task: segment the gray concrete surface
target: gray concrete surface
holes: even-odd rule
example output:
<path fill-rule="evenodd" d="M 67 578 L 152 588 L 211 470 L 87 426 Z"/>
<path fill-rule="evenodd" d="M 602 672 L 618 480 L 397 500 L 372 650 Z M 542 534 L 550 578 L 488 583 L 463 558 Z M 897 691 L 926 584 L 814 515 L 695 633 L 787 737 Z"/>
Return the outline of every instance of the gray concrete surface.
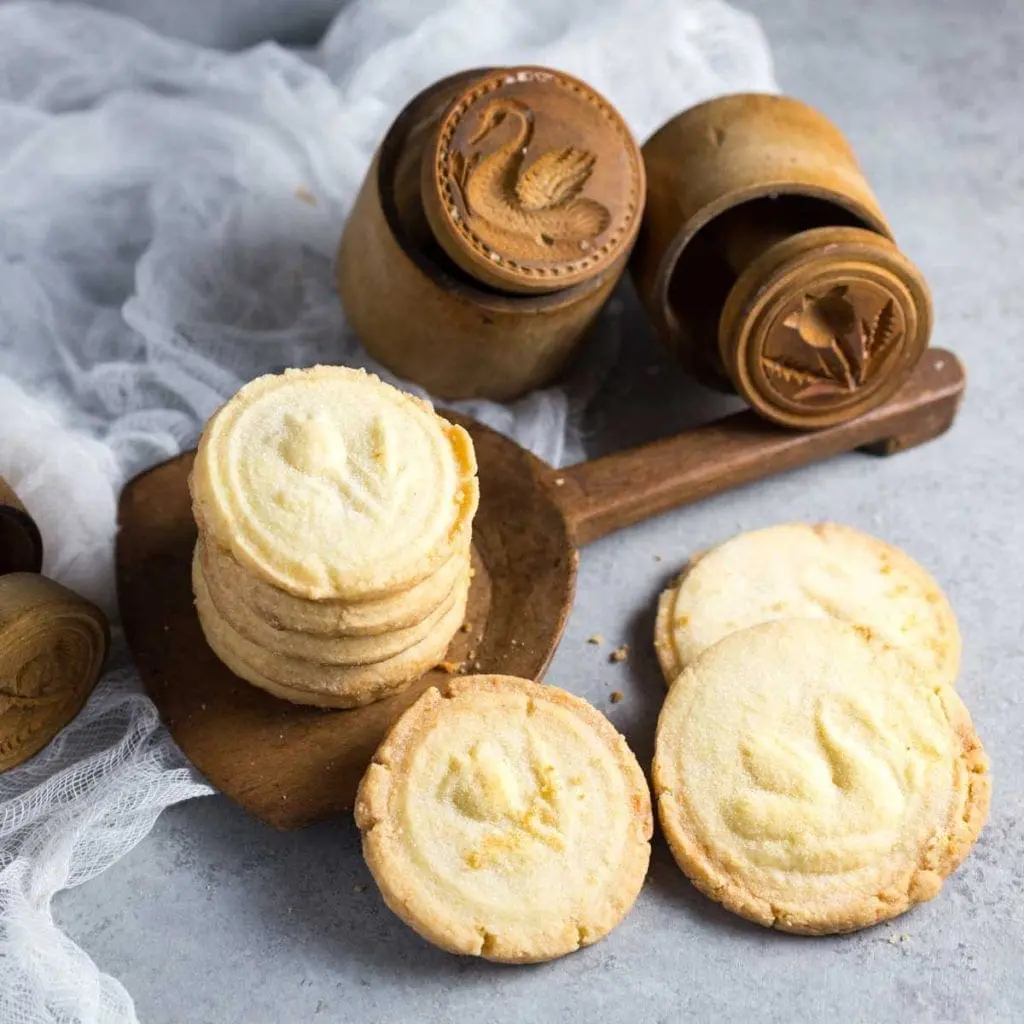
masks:
<path fill-rule="evenodd" d="M 1024 662 L 1021 609 L 1024 605 L 1024 372 L 1022 262 L 1024 4 L 940 0 L 843 3 L 747 0 L 766 25 L 785 89 L 822 107 L 848 131 L 906 251 L 919 263 L 933 286 L 937 312 L 935 342 L 958 350 L 970 368 L 969 395 L 955 431 L 939 442 L 886 461 L 852 455 L 674 513 L 589 547 L 582 556 L 577 605 L 548 679 L 589 698 L 623 730 L 643 761 L 649 761 L 662 686 L 650 645 L 654 598 L 668 575 L 694 550 L 743 529 L 798 517 L 835 519 L 877 532 L 921 558 L 946 586 L 961 619 L 966 650 L 960 687 L 994 762 L 996 786 L 992 817 L 975 852 L 938 899 L 889 924 L 845 938 L 809 940 L 767 932 L 722 912 L 685 882 L 658 838 L 649 879 L 633 914 L 605 943 L 548 966 L 512 969 L 449 957 L 418 939 L 384 908 L 361 861 L 356 831 L 347 820 L 282 835 L 247 817 L 219 796 L 168 810 L 147 840 L 109 872 L 57 901 L 58 919 L 101 965 L 128 986 L 144 1024 L 331 1021 L 573 1022 L 808 1021 L 1002 1022 L 1024 1019 Z M 718 403 L 684 381 L 638 324 L 636 334 L 589 420 L 594 453 L 649 439 L 716 410 Z M 286 25 L 282 12 L 315 21 L 329 4 L 262 0 L 247 7 L 259 25 Z M 218 23 L 210 8 L 244 18 L 240 0 L 174 6 L 182 35 L 192 6 L 206 10 L 201 26 Z M 629 661 L 617 666 L 584 640 L 595 631 L 633 647 Z M 252 22 L 226 23 L 212 41 L 247 41 Z M 166 30 L 172 5 L 148 0 L 141 11 Z M 609 703 L 614 688 L 626 694 L 622 704 Z"/>

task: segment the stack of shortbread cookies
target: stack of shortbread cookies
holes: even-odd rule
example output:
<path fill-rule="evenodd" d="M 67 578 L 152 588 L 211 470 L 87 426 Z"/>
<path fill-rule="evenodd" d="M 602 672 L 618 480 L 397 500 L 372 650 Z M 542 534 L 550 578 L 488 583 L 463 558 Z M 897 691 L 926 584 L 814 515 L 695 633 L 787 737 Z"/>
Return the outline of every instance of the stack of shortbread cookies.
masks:
<path fill-rule="evenodd" d="M 658 722 L 653 780 L 661 824 L 680 867 L 701 890 L 739 915 L 778 929 L 813 934 L 849 931 L 888 919 L 937 894 L 943 882 L 968 854 L 986 819 L 991 790 L 987 759 L 964 704 L 954 690 L 962 646 L 954 613 L 935 581 L 920 565 L 892 546 L 845 526 L 789 524 L 743 534 L 695 559 L 660 599 L 654 644 L 670 689 Z"/>
<path fill-rule="evenodd" d="M 438 416 L 430 405 L 360 370 L 320 366 L 261 377 L 249 383 L 211 418 L 203 432 L 190 479 L 193 509 L 199 532 L 193 563 L 193 582 L 198 616 L 210 647 L 236 675 L 277 696 L 298 703 L 334 707 L 359 706 L 397 692 L 438 663 L 464 619 L 471 576 L 471 531 L 478 500 L 475 454 L 468 433 Z"/>

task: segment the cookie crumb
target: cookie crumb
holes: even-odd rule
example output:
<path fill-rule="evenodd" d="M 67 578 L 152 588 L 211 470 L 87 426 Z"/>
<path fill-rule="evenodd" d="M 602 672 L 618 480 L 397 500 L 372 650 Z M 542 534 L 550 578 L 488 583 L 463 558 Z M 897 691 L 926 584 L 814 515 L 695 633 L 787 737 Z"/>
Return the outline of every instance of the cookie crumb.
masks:
<path fill-rule="evenodd" d="M 450 661 L 446 660 L 439 663 L 437 667 L 448 674 L 457 674 L 463 667 L 463 662 Z"/>
<path fill-rule="evenodd" d="M 560 487 L 564 486 L 565 481 L 565 477 L 556 477 L 554 481 L 555 486 Z"/>
<path fill-rule="evenodd" d="M 310 205 L 317 205 L 317 198 L 305 185 L 299 185 L 294 189 L 294 193 L 295 198 Z"/>
<path fill-rule="evenodd" d="M 611 702 L 615 704 L 620 703 L 624 698 L 624 694 L 620 691 L 616 690 L 611 693 L 610 698 Z"/>
<path fill-rule="evenodd" d="M 604 638 L 602 634 L 594 634 L 587 639 L 587 643 L 593 645 L 600 645 L 604 643 Z"/>
<path fill-rule="evenodd" d="M 466 633 L 470 633 L 473 628 L 473 623 L 466 621 L 468 622 L 464 622 L 460 628 L 461 632 Z"/>
<path fill-rule="evenodd" d="M 627 659 L 629 651 L 629 646 L 624 644 L 613 650 L 609 656 L 609 661 L 615 663 L 619 663 L 623 662 Z"/>

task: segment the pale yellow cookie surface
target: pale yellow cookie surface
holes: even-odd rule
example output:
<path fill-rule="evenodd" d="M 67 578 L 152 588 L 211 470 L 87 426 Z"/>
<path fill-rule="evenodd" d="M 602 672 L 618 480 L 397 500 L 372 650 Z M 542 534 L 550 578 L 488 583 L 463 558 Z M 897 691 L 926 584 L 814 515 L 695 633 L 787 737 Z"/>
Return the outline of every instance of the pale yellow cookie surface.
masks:
<path fill-rule="evenodd" d="M 758 623 L 792 617 L 833 618 L 866 626 L 893 645 L 901 648 L 922 670 L 954 685 L 961 659 L 961 640 L 954 612 L 938 584 L 924 568 L 900 550 L 860 531 L 842 525 L 793 523 L 743 533 L 704 553 L 689 565 L 680 579 L 660 596 L 654 642 L 662 670 L 669 685 L 703 651 L 732 632 Z"/>
<path fill-rule="evenodd" d="M 228 590 L 242 606 L 275 629 L 320 636 L 341 637 L 357 637 L 374 636 L 413 626 L 432 614 L 443 605 L 455 586 L 468 572 L 471 557 L 469 545 L 462 546 L 435 572 L 409 589 L 372 600 L 357 601 L 329 600 L 314 601 L 297 597 L 251 574 L 226 551 L 201 539 L 200 545 L 203 573 L 211 587 Z"/>
<path fill-rule="evenodd" d="M 297 703 L 326 707 L 346 708 L 364 705 L 396 693 L 439 663 L 465 616 L 469 585 L 468 579 L 458 586 L 432 632 L 423 639 L 392 657 L 368 664 L 354 665 L 329 665 L 273 653 L 249 641 L 230 626 L 220 614 L 210 597 L 199 561 L 193 560 L 193 587 L 198 618 L 209 647 L 235 675 L 272 694 Z"/>
<path fill-rule="evenodd" d="M 364 855 L 388 906 L 418 933 L 445 950 L 507 962 L 533 962 L 555 958 L 597 941 L 617 925 L 633 905 L 649 863 L 652 814 L 647 783 L 630 749 L 606 718 L 585 701 L 553 687 L 504 676 L 476 676 L 453 681 L 444 695 L 432 688 L 398 720 L 363 779 L 356 802 L 356 821 L 363 834 Z"/>
<path fill-rule="evenodd" d="M 247 569 L 283 590 L 304 598 L 361 600 L 402 590 L 428 577 L 466 544 L 478 498 L 474 452 L 468 433 L 437 416 L 429 405 L 357 369 L 321 366 L 258 378 L 244 387 L 211 418 L 204 429 L 191 476 L 194 512 L 201 531 L 207 531 Z"/>
<path fill-rule="evenodd" d="M 269 653 L 302 659 L 324 665 L 364 665 L 394 657 L 430 636 L 451 609 L 457 587 L 465 589 L 468 566 L 464 568 L 461 578 L 455 582 L 440 604 L 422 620 L 406 627 L 368 636 L 335 637 L 281 629 L 270 624 L 252 611 L 239 597 L 239 592 L 225 585 L 221 577 L 209 577 L 203 568 L 202 543 L 201 539 L 195 551 L 193 573 L 201 572 L 207 592 L 220 617 L 240 636 Z"/>
<path fill-rule="evenodd" d="M 904 654 L 857 628 L 831 619 L 794 619 L 763 624 L 729 635 L 686 668 L 669 692 L 658 722 L 653 779 L 661 824 L 679 866 L 702 891 L 736 913 L 769 927 L 814 934 L 853 930 L 890 918 L 937 894 L 943 882 L 969 852 L 986 818 L 991 789 L 987 760 L 964 705 L 951 686 L 922 676 Z"/>

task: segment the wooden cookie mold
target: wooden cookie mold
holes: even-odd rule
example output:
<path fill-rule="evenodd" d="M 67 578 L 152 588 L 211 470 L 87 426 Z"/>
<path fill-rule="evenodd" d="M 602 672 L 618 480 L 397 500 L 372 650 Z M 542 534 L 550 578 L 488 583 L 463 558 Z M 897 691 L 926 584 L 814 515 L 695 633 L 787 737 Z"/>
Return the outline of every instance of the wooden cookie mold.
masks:
<path fill-rule="evenodd" d="M 38 527 L 12 488 L 0 478 L 0 773 L 20 764 L 43 748 L 81 709 L 99 677 L 107 655 L 110 640 L 108 622 L 102 611 L 85 599 L 40 574 L 44 548 Z"/>
<path fill-rule="evenodd" d="M 504 402 L 552 381 L 564 367 L 623 272 L 640 225 L 646 188 L 643 160 L 628 127 L 611 105 L 585 83 L 547 68 L 519 67 L 465 72 L 439 82 L 413 99 L 396 119 L 375 156 L 345 228 L 337 257 L 338 287 L 346 315 L 369 353 L 390 370 L 445 399 L 484 397 Z"/>
<path fill-rule="evenodd" d="M 846 421 L 886 401 L 909 376 L 928 344 L 932 319 L 930 295 L 923 277 L 895 245 L 889 226 L 844 136 L 821 113 L 791 98 L 771 95 L 734 95 L 707 102 L 676 116 L 643 146 L 648 178 L 647 209 L 630 268 L 648 312 L 666 344 L 702 381 L 737 392 L 764 417 L 786 426 L 815 429 Z"/>

